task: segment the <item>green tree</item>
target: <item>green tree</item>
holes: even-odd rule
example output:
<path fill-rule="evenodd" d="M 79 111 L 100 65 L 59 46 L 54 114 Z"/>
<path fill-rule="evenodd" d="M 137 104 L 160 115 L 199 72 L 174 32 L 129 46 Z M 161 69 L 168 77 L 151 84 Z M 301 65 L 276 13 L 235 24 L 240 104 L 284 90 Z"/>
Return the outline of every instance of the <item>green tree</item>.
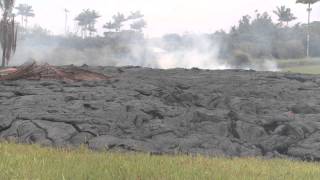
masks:
<path fill-rule="evenodd" d="M 239 32 L 244 33 L 248 33 L 250 30 L 250 24 L 251 26 L 250 22 L 251 18 L 249 15 L 246 15 L 242 17 L 243 18 L 239 20 Z"/>
<path fill-rule="evenodd" d="M 276 25 L 272 21 L 272 19 L 268 13 L 264 12 L 265 13 L 260 13 L 256 10 L 256 15 L 252 17 L 248 15 L 241 17 L 243 18 L 239 21 L 239 25 L 232 28 L 228 40 L 228 45 L 226 45 L 230 52 L 243 51 L 241 52 L 246 53 L 255 58 L 270 58 L 272 51 L 272 42 L 273 42 L 276 29 Z"/>
<path fill-rule="evenodd" d="M 17 15 L 21 16 L 21 26 L 25 28 L 27 28 L 28 23 L 28 19 L 29 17 L 33 17 L 35 16 L 34 11 L 32 7 L 33 6 L 31 6 L 27 4 L 18 4 L 20 5 L 15 8 L 18 12 L 17 11 Z"/>
<path fill-rule="evenodd" d="M 147 24 L 145 20 L 143 19 L 144 15 L 139 11 L 135 11 L 137 12 L 131 12 L 131 14 L 132 15 L 128 16 L 127 20 L 131 20 L 133 21 L 131 25 L 130 24 L 131 29 L 135 31 L 142 32 L 143 28 L 145 28 Z"/>
<path fill-rule="evenodd" d="M 127 20 L 134 20 L 139 19 L 144 17 L 144 15 L 139 11 L 135 11 L 137 12 L 131 12 L 131 14 L 132 15 L 128 16 Z"/>
<path fill-rule="evenodd" d="M 95 33 L 97 31 L 95 27 L 97 20 L 97 19 L 101 17 L 97 11 L 88 9 L 84 9 L 75 19 L 77 22 L 78 20 L 78 25 L 81 27 L 82 37 L 86 37 L 85 38 L 88 36 L 88 33 L 91 38 L 94 32 Z"/>
<path fill-rule="evenodd" d="M 283 25 L 283 22 L 287 22 L 286 23 L 288 27 L 289 23 L 290 22 L 296 19 L 296 18 L 293 13 L 292 13 L 290 8 L 286 8 L 285 6 L 280 6 L 282 7 L 277 7 L 277 10 L 273 11 L 278 17 L 278 21 L 280 22 L 280 25 Z"/>
<path fill-rule="evenodd" d="M 308 12 L 308 22 L 307 37 L 307 57 L 309 57 L 310 51 L 310 20 L 311 12 L 312 10 L 311 5 L 319 1 L 320 1 L 320 0 L 297 0 L 296 3 L 298 3 L 307 4 L 308 6 L 307 10 Z"/>
<path fill-rule="evenodd" d="M 145 20 L 144 19 L 140 19 L 140 20 L 134 22 L 130 25 L 131 29 L 139 32 L 142 32 L 143 28 L 145 28 L 147 24 Z"/>
<path fill-rule="evenodd" d="M 121 32 L 122 28 L 126 22 L 132 22 L 131 26 L 130 24 L 131 29 L 137 31 L 141 32 L 144 27 L 145 29 L 146 25 L 146 21 L 142 19 L 145 16 L 139 11 L 135 11 L 137 12 L 130 12 L 132 13 L 128 16 L 127 17 L 123 14 L 118 12 L 117 14 L 112 17 L 112 21 L 106 23 L 103 27 L 103 28 L 108 29 L 109 33 L 110 31 Z"/>
<path fill-rule="evenodd" d="M 113 21 L 114 22 L 109 22 L 104 25 L 105 30 L 106 29 L 113 30 L 116 32 L 120 32 L 123 25 L 123 23 L 127 21 L 127 19 L 124 14 L 118 12 L 117 14 L 112 17 Z"/>
<path fill-rule="evenodd" d="M 0 40 L 2 51 L 2 67 L 4 67 L 8 64 L 11 57 L 12 53 L 14 53 L 16 49 L 17 35 L 17 30 L 14 16 L 12 12 L 14 5 L 15 1 L 13 0 L 0 0 L 0 8 L 2 11 L 2 18 L 0 24 Z"/>

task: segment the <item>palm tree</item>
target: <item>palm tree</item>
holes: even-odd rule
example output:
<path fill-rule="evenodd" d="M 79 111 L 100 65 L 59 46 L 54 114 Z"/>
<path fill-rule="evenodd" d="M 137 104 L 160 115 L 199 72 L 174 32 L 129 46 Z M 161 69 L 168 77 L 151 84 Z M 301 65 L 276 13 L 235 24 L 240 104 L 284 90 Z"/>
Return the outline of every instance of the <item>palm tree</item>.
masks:
<path fill-rule="evenodd" d="M 33 6 L 31 6 L 27 4 L 18 4 L 20 5 L 15 8 L 19 12 L 16 14 L 21 16 L 21 25 L 22 27 L 27 28 L 28 20 L 29 17 L 33 17 L 35 16 L 34 11 L 32 7 Z M 25 27 L 24 26 L 25 24 Z"/>
<path fill-rule="evenodd" d="M 133 20 L 132 24 L 130 25 L 131 29 L 139 32 L 142 32 L 143 28 L 145 28 L 147 24 L 145 20 L 143 19 L 144 15 L 139 11 L 135 11 L 137 12 L 131 12 L 131 14 L 132 15 L 128 16 L 127 20 Z"/>
<path fill-rule="evenodd" d="M 143 19 L 141 19 L 135 22 L 130 25 L 131 29 L 139 32 L 142 32 L 143 28 L 145 28 L 147 24 L 145 20 Z"/>
<path fill-rule="evenodd" d="M 107 31 L 110 32 L 111 30 L 115 30 L 115 32 L 117 28 L 118 29 L 117 25 L 114 23 L 110 21 L 111 22 L 108 22 L 102 27 L 109 30 Z"/>
<path fill-rule="evenodd" d="M 95 27 L 95 25 L 97 21 L 97 19 L 101 17 L 95 10 L 85 9 L 74 19 L 77 21 L 78 21 L 78 25 L 81 27 L 82 33 L 82 37 L 87 37 L 88 33 L 88 31 L 90 36 L 91 36 L 97 31 Z"/>
<path fill-rule="evenodd" d="M 116 32 L 120 32 L 124 22 L 128 20 L 127 19 L 124 15 L 125 14 L 118 13 L 117 14 L 113 16 L 114 24 Z"/>
<path fill-rule="evenodd" d="M 320 0 L 296 0 L 296 4 L 297 3 L 307 4 L 308 6 L 308 10 L 307 8 L 308 14 L 308 20 L 307 35 L 307 57 L 309 57 L 310 45 L 310 18 L 311 12 L 312 10 L 311 5 L 319 1 L 320 1 Z"/>
<path fill-rule="evenodd" d="M 102 27 L 109 30 L 109 31 L 113 30 L 116 32 L 120 32 L 124 24 L 125 23 L 129 21 L 134 21 L 130 26 L 132 30 L 141 31 L 146 25 L 146 21 L 142 19 L 145 16 L 139 11 L 135 11 L 137 12 L 130 12 L 132 13 L 128 16 L 127 17 L 123 14 L 118 12 L 118 13 L 111 18 L 114 20 L 107 23 Z"/>
<path fill-rule="evenodd" d="M 290 22 L 296 19 L 296 18 L 291 11 L 291 9 L 289 8 L 284 7 L 286 6 L 280 6 L 282 7 L 277 7 L 277 10 L 273 11 L 278 17 L 278 20 L 282 26 L 283 22 L 287 22 L 286 23 L 288 27 L 289 23 Z"/>
<path fill-rule="evenodd" d="M 17 35 L 17 30 L 14 16 L 12 12 L 14 5 L 15 1 L 13 0 L 0 0 L 0 8 L 2 11 L 2 18 L 0 24 L 0 40 L 2 51 L 2 67 L 4 67 L 8 64 L 11 57 L 12 53 L 14 53 L 16 49 Z"/>
<path fill-rule="evenodd" d="M 114 30 L 116 32 L 120 32 L 123 25 L 123 23 L 127 21 L 127 19 L 124 14 L 118 12 L 117 14 L 112 17 L 113 21 L 112 23 L 111 21 L 106 23 L 103 27 L 103 28 L 111 30 Z"/>
<path fill-rule="evenodd" d="M 137 12 L 131 12 L 131 15 L 127 17 L 127 20 L 133 20 L 142 18 L 145 16 L 139 11 L 135 11 Z"/>

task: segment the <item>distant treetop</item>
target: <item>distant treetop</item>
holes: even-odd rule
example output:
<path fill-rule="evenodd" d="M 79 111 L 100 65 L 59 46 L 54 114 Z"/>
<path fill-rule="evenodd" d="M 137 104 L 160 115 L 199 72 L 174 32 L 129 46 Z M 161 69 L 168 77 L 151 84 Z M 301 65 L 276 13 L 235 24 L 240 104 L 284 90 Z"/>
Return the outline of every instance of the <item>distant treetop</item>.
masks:
<path fill-rule="evenodd" d="M 320 1 L 320 0 L 297 0 L 296 3 L 310 4 L 313 4 L 319 1 Z"/>

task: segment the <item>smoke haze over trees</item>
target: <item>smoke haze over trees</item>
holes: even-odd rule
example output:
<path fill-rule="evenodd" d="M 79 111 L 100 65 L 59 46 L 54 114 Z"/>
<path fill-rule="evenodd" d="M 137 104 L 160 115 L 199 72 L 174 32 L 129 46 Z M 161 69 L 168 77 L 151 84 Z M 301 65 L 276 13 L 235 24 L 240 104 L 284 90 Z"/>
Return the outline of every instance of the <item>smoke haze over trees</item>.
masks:
<path fill-rule="evenodd" d="M 272 12 L 278 16 L 278 22 L 272 20 L 270 12 L 257 12 L 252 16 L 246 15 L 241 18 L 238 23 L 232 27 L 230 31 L 220 31 L 204 34 L 195 34 L 191 33 L 179 34 L 169 34 L 165 35 L 161 38 L 146 38 L 143 31 L 147 24 L 141 11 L 137 11 L 129 14 L 118 13 L 109 18 L 110 20 L 103 25 L 105 31 L 103 36 L 96 34 L 97 29 L 96 20 L 101 17 L 98 11 L 89 9 L 85 9 L 74 19 L 79 27 L 79 31 L 73 32 L 69 32 L 66 36 L 58 35 L 51 35 L 49 31 L 37 26 L 32 28 L 28 28 L 26 33 L 20 35 L 18 50 L 17 55 L 14 59 L 14 65 L 20 64 L 30 58 L 41 61 L 59 65 L 72 64 L 80 65 L 84 64 L 93 65 L 99 65 L 122 66 L 126 65 L 143 66 L 155 68 L 173 68 L 177 67 L 188 68 L 196 67 L 201 68 L 216 69 L 237 68 L 265 70 L 276 70 L 276 61 L 282 59 L 302 58 L 306 56 L 307 46 L 307 37 L 308 25 L 298 23 L 293 25 L 292 21 L 296 19 L 291 9 L 284 6 L 279 6 Z M 310 56 L 315 57 L 320 57 L 320 22 L 315 21 L 310 24 Z M 270 66 L 270 61 L 274 64 Z"/>

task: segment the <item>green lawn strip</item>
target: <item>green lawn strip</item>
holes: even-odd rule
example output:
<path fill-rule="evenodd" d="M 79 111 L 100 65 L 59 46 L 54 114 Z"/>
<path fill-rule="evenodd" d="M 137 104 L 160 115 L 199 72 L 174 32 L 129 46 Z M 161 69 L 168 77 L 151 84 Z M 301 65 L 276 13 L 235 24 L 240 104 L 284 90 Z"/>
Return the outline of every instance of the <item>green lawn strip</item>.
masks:
<path fill-rule="evenodd" d="M 298 73 L 307 74 L 320 74 L 320 65 L 315 65 L 311 66 L 301 66 L 295 67 L 285 68 L 281 71 L 286 72 Z"/>
<path fill-rule="evenodd" d="M 295 59 L 279 60 L 275 60 L 275 61 L 280 69 L 284 69 L 285 70 L 293 68 L 295 69 L 300 67 L 309 66 L 320 66 L 320 58 L 308 58 L 303 59 Z"/>
<path fill-rule="evenodd" d="M 4 143 L 0 145 L 0 179 L 39 179 L 43 180 L 60 179 L 92 179 L 96 180 L 103 179 L 178 179 L 230 179 L 234 180 L 243 179 L 291 179 L 295 180 L 308 179 L 320 179 L 320 164 L 277 159 L 271 160 L 266 160 L 254 158 L 211 158 L 200 156 L 195 157 L 180 155 L 182 156 L 152 156 L 147 154 L 133 153 L 106 153 L 92 152 L 83 148 L 78 150 L 59 150 L 44 148 L 34 145 L 20 145 Z"/>

